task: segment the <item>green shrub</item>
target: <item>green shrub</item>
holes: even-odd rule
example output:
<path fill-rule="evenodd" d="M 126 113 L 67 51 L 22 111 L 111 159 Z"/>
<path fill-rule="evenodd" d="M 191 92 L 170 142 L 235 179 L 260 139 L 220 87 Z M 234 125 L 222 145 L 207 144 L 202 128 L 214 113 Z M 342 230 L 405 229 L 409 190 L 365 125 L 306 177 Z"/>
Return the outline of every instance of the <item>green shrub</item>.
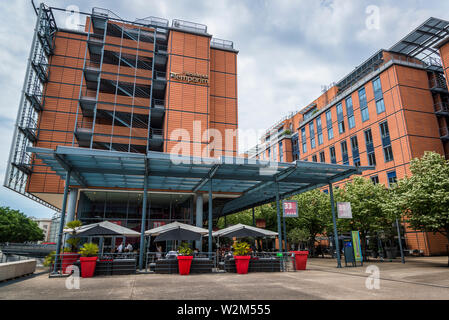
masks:
<path fill-rule="evenodd" d="M 238 243 L 237 241 L 233 247 L 234 249 L 234 255 L 238 256 L 242 256 L 247 255 L 250 251 L 250 246 L 248 243 L 239 241 Z"/>
<path fill-rule="evenodd" d="M 93 243 L 85 243 L 81 249 L 80 248 L 79 254 L 83 257 L 93 257 L 97 256 L 99 249 L 98 245 L 97 245 Z"/>
<path fill-rule="evenodd" d="M 185 256 L 191 256 L 193 252 L 193 251 L 190 247 L 188 243 L 184 242 L 178 247 L 179 254 Z"/>

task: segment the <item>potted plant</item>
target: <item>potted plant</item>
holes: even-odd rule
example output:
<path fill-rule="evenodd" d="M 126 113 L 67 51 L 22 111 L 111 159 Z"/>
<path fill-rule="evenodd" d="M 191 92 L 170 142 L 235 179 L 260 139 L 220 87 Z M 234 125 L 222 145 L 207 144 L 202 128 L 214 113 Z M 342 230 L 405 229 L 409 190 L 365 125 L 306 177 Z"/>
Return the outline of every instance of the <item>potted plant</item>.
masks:
<path fill-rule="evenodd" d="M 98 257 L 97 256 L 99 249 L 97 245 L 93 243 L 85 243 L 79 252 L 81 256 L 80 258 L 81 268 L 81 276 L 84 278 L 92 277 L 94 273 L 96 265 L 96 262 Z"/>
<path fill-rule="evenodd" d="M 179 255 L 177 256 L 178 262 L 179 271 L 180 275 L 189 275 L 190 271 L 191 264 L 193 257 L 192 255 L 193 251 L 189 246 L 188 243 L 185 243 L 185 242 L 180 245 L 178 249 Z"/>
<path fill-rule="evenodd" d="M 68 273 L 67 268 L 72 265 L 78 260 L 79 256 L 77 252 L 80 239 L 74 235 L 76 235 L 75 227 L 76 228 L 80 227 L 82 224 L 80 220 L 75 220 L 67 223 L 64 229 L 69 229 L 73 230 L 70 233 L 71 237 L 65 243 L 69 245 L 69 249 L 65 248 L 62 254 L 61 253 L 62 259 L 62 271 L 64 274 Z"/>
<path fill-rule="evenodd" d="M 237 273 L 242 274 L 246 274 L 248 273 L 249 261 L 251 257 L 250 255 L 246 255 L 250 252 L 250 246 L 248 243 L 244 242 L 236 242 L 234 246 L 234 256 L 236 267 Z"/>

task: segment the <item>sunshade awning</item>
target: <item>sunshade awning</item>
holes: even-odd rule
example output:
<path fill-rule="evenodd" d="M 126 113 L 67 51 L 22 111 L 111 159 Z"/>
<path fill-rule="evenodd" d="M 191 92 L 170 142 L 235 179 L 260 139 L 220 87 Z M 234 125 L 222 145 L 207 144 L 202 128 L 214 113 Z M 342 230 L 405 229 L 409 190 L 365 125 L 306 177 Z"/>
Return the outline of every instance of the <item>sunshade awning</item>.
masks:
<path fill-rule="evenodd" d="M 175 221 L 175 222 L 165 225 L 152 229 L 145 231 L 145 235 L 156 236 L 158 236 L 164 233 L 174 230 L 182 229 L 185 230 L 202 235 L 206 235 L 208 234 L 208 230 L 206 229 L 182 223 Z"/>
<path fill-rule="evenodd" d="M 228 238 L 234 237 L 238 238 L 245 237 L 276 237 L 279 233 L 259 228 L 242 224 L 237 224 L 217 231 L 212 234 L 213 237 L 230 237 Z"/>
<path fill-rule="evenodd" d="M 104 236 L 119 235 L 129 237 L 140 237 L 140 233 L 128 228 L 112 223 L 108 221 L 102 221 L 104 222 L 95 223 L 78 227 L 74 229 L 69 229 L 71 228 L 64 229 L 64 233 L 71 233 L 75 232 L 76 236 Z"/>
<path fill-rule="evenodd" d="M 201 240 L 202 234 L 200 233 L 178 227 L 178 228 L 174 229 L 164 232 L 160 233 L 155 239 L 156 242 L 163 241 L 172 240 L 176 240 L 180 241 L 185 240 Z"/>
<path fill-rule="evenodd" d="M 91 188 L 123 188 L 143 190 L 146 179 L 148 190 L 189 192 L 194 193 L 208 192 L 210 187 L 213 194 L 221 194 L 235 197 L 225 203 L 218 213 L 214 212 L 214 217 L 225 215 L 275 201 L 277 191 L 284 198 L 333 183 L 374 168 L 301 161 L 289 163 L 230 157 L 212 158 L 201 158 L 175 155 L 158 152 L 150 152 L 146 155 L 142 154 L 73 147 L 58 146 L 56 150 L 32 147 L 28 147 L 26 151 L 31 152 L 47 166 L 64 180 L 69 170 L 72 178 L 70 185 Z"/>

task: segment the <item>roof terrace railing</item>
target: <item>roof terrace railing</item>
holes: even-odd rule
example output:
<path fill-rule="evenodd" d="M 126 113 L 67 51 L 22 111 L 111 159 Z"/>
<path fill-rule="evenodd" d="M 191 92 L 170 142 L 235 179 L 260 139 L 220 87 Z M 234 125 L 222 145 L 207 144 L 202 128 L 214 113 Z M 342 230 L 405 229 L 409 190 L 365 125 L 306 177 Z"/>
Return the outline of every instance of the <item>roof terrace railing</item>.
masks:
<path fill-rule="evenodd" d="M 172 23 L 172 27 L 175 28 L 182 29 L 190 31 L 203 33 L 207 33 L 207 26 L 203 24 L 196 23 L 177 19 L 173 19 Z"/>
<path fill-rule="evenodd" d="M 157 26 L 167 28 L 169 24 L 169 20 L 157 17 L 151 16 L 140 19 L 136 19 L 135 22 L 136 23 L 147 25 Z"/>
<path fill-rule="evenodd" d="M 123 19 L 113 12 L 111 10 L 103 8 L 98 7 L 94 7 L 93 9 L 92 7 L 92 13 L 93 15 L 106 17 L 119 20 L 123 20 Z"/>
<path fill-rule="evenodd" d="M 233 41 L 220 39 L 216 38 L 212 38 L 211 42 L 211 46 L 214 47 L 229 49 L 233 49 Z"/>

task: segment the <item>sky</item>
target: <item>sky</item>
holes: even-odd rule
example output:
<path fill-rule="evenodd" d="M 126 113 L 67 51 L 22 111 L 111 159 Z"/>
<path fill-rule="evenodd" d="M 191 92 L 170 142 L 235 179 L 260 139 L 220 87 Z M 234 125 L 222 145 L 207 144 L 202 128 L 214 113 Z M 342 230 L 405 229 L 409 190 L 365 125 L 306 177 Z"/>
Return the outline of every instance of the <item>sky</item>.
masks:
<path fill-rule="evenodd" d="M 381 48 L 388 49 L 431 16 L 449 20 L 449 1 L 415 0 L 406 1 L 344 0 L 170 0 L 95 0 L 71 1 L 46 0 L 46 5 L 62 8 L 75 5 L 83 12 L 91 12 L 92 7 L 108 8 L 124 19 L 133 21 L 137 18 L 155 16 L 170 19 L 180 19 L 208 25 L 208 32 L 217 38 L 231 40 L 238 51 L 238 89 L 239 129 L 244 130 L 264 130 L 292 111 L 298 111 L 318 97 L 321 93 L 322 87 L 338 81 Z M 0 181 L 3 185 L 4 176 L 28 58 L 36 18 L 30 0 L 0 1 Z M 1 186 L 0 191 L 0 205 L 18 209 L 30 216 L 41 217 L 52 217 L 53 211 Z M 256 143 L 257 138 L 255 134 L 247 145 L 240 145 L 242 151 Z"/>

